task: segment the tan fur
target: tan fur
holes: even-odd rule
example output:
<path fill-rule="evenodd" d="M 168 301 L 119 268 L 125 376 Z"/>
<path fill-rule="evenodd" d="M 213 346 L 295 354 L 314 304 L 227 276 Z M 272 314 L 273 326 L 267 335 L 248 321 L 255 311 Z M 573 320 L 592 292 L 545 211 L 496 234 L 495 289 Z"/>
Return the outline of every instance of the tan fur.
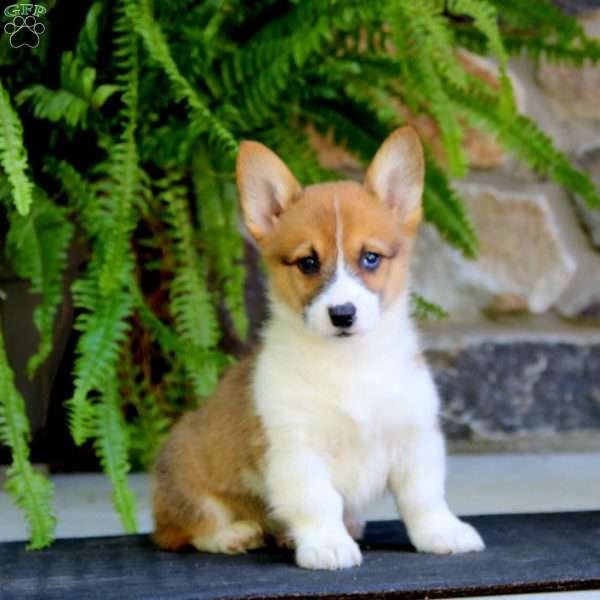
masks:
<path fill-rule="evenodd" d="M 189 544 L 194 537 L 214 533 L 217 520 L 211 512 L 211 507 L 215 501 L 231 512 L 232 520 L 251 520 L 266 529 L 267 518 L 264 503 L 248 485 L 247 479 L 259 471 L 265 447 L 265 441 L 258 417 L 253 414 L 248 386 L 255 356 L 250 356 L 232 368 L 222 381 L 215 395 L 199 409 L 185 415 L 174 428 L 155 465 L 153 504 L 155 527 L 154 539 L 158 545 L 166 549 L 175 550 Z"/>

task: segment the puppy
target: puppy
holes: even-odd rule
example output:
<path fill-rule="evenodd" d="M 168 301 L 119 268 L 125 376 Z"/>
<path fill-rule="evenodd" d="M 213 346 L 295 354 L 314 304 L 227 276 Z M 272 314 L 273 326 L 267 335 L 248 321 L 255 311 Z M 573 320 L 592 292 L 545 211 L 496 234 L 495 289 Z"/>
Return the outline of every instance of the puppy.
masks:
<path fill-rule="evenodd" d="M 185 415 L 175 427 L 156 461 L 153 500 L 156 544 L 172 551 L 189 544 L 204 552 L 237 553 L 264 545 L 266 535 L 294 548 L 297 565 L 311 569 L 341 569 L 361 564 L 361 553 L 355 540 L 362 532 L 361 509 L 384 489 L 390 488 L 415 548 L 422 552 L 453 553 L 483 550 L 484 544 L 476 530 L 453 515 L 444 499 L 445 447 L 438 423 L 439 398 L 409 317 L 408 275 L 411 251 L 421 216 L 424 168 L 422 147 L 415 132 L 406 126 L 394 132 L 377 152 L 362 184 L 350 181 L 301 186 L 281 160 L 261 143 L 243 142 L 238 156 L 237 177 L 245 225 L 259 247 L 267 267 L 271 313 L 257 351 L 228 371 L 214 395 L 199 410 Z"/>

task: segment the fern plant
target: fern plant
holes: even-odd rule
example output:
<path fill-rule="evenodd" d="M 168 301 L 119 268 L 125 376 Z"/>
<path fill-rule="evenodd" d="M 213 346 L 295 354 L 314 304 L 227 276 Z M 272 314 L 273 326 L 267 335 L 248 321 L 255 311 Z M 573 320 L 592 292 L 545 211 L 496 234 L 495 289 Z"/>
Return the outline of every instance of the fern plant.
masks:
<path fill-rule="evenodd" d="M 5 258 L 41 299 L 33 316 L 41 341 L 27 368 L 31 376 L 52 352 L 54 324 L 63 293 L 67 255 L 74 244 L 85 249 L 85 263 L 70 290 L 75 304 L 76 357 L 73 367 L 73 389 L 66 402 L 73 441 L 91 446 L 113 486 L 114 505 L 127 532 L 136 529 L 135 499 L 126 482 L 130 468 L 146 468 L 174 418 L 212 392 L 222 370 L 234 359 L 221 349 L 224 336 L 247 339 L 248 321 L 244 297 L 244 244 L 237 225 L 237 200 L 232 170 L 240 139 L 259 139 L 275 149 L 304 183 L 338 177 L 320 164 L 307 135 L 308 127 L 330 134 L 366 165 L 385 136 L 403 121 L 394 107 L 399 101 L 413 113 L 430 115 L 439 128 L 447 162 L 441 165 L 426 148 L 425 216 L 448 241 L 469 257 L 477 255 L 477 240 L 461 199 L 449 180 L 464 175 L 469 167 L 461 145 L 464 122 L 486 130 L 539 173 L 580 194 L 590 206 L 600 207 L 600 199 L 588 177 L 575 169 L 533 122 L 517 114 L 507 69 L 509 57 L 520 53 L 578 64 L 600 60 L 600 44 L 587 38 L 576 21 L 557 10 L 550 0 L 288 0 L 169 2 L 165 0 L 89 0 L 75 4 L 47 2 L 46 31 L 37 48 L 13 48 L 4 37 L 0 42 L 0 201 L 5 209 Z M 0 439 L 13 453 L 6 487 L 29 519 L 33 549 L 47 545 L 53 539 L 52 485 L 29 464 L 29 431 L 23 406 L 0 335 Z M 469 73 L 456 55 L 459 47 L 496 59 L 500 85 L 494 90 Z M 415 313 L 442 316 L 426 299 L 414 297 Z"/>

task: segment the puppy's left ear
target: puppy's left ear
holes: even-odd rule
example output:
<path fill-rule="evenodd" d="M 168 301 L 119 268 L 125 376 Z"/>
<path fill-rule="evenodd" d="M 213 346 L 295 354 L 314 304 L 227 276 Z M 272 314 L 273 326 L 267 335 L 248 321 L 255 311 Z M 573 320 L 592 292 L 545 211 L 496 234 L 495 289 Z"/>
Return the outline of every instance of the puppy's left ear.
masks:
<path fill-rule="evenodd" d="M 420 216 L 421 201 L 424 184 L 424 159 L 422 146 L 418 136 L 413 128 L 408 126 L 397 129 L 386 139 L 376 154 L 366 174 L 364 185 L 380 199 L 385 205 L 398 212 L 405 218 L 409 218 L 416 214 Z"/>

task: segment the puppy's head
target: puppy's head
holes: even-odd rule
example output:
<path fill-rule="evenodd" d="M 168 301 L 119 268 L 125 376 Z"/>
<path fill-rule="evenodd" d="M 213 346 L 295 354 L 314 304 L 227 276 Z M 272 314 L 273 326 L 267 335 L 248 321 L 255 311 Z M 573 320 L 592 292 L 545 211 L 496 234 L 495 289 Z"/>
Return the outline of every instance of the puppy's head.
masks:
<path fill-rule="evenodd" d="M 257 142 L 243 142 L 238 156 L 237 177 L 244 220 L 247 228 L 256 241 L 267 264 L 274 301 L 284 304 L 315 333 L 327 337 L 346 337 L 367 332 L 375 327 L 381 315 L 405 289 L 407 283 L 408 261 L 412 244 L 421 216 L 424 167 L 422 147 L 414 129 L 403 127 L 390 135 L 376 154 L 362 184 L 349 181 L 318 184 L 302 188 L 285 164 L 269 149 Z"/>

